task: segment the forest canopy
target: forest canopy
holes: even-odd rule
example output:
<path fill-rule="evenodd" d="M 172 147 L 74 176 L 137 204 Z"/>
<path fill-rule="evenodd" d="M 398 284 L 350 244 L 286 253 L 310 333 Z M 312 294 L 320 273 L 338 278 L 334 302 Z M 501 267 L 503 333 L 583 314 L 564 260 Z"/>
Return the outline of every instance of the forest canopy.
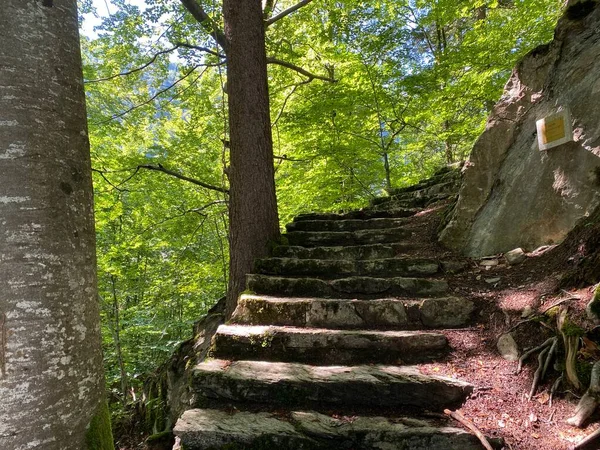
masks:
<path fill-rule="evenodd" d="M 133 3 L 123 0 L 102 4 L 86 1 L 81 5 L 82 23 L 95 16 L 102 21 L 93 33 L 83 32 L 82 40 L 95 191 L 100 296 L 102 307 L 104 348 L 109 389 L 124 402 L 141 375 L 166 359 L 180 341 L 189 337 L 192 324 L 226 293 L 228 270 L 227 217 L 229 149 L 226 60 L 211 31 L 222 26 L 221 2 L 204 0 L 200 3 L 214 27 L 200 25 L 178 1 L 157 0 Z M 267 0 L 264 6 L 276 185 L 281 225 L 300 212 L 345 210 L 363 206 L 388 188 L 409 185 L 447 164 L 465 159 L 519 57 L 551 39 L 562 2 L 557 0 L 450 1 L 446 0 L 309 1 Z M 268 20 L 285 13 L 283 20 Z"/>

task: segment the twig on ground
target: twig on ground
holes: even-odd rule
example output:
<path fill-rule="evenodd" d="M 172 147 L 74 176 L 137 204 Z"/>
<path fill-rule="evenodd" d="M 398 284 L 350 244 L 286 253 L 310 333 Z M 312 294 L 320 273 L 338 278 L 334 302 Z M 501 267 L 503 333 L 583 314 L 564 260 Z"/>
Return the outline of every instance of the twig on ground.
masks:
<path fill-rule="evenodd" d="M 457 411 L 451 411 L 445 408 L 444 413 L 459 422 L 466 427 L 475 434 L 475 435 L 480 441 L 486 450 L 493 450 L 493 448 L 489 442 L 480 430 L 476 428 L 474 424 Z"/>
<path fill-rule="evenodd" d="M 563 298 L 553 303 L 539 312 L 543 315 L 545 314 L 551 309 L 562 304 L 562 303 L 573 300 L 578 300 L 581 298 L 577 296 L 573 296 L 569 294 L 569 296 L 565 298 Z M 563 292 L 567 293 L 564 291 L 563 291 Z"/>
<path fill-rule="evenodd" d="M 550 310 L 555 307 L 560 305 L 568 301 L 575 300 L 580 300 L 580 297 L 576 296 L 569 295 L 569 297 L 563 298 L 553 303 L 537 313 L 532 314 L 529 318 L 522 320 L 518 322 L 507 330 L 506 333 L 510 332 L 522 325 L 528 323 L 539 320 L 543 316 Z M 552 330 L 552 327 L 550 327 L 543 322 L 540 322 L 540 325 L 544 326 Z M 567 294 L 569 294 L 565 291 L 562 291 Z M 506 314 L 508 313 L 502 311 Z"/>

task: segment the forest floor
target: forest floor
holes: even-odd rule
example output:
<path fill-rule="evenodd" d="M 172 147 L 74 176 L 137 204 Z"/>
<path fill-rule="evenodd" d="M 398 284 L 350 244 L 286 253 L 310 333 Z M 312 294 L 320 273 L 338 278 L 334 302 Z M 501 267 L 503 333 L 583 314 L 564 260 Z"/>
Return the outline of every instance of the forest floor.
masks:
<path fill-rule="evenodd" d="M 469 268 L 459 274 L 447 276 L 452 294 L 473 300 L 477 306 L 478 314 L 472 326 L 466 329 L 446 331 L 452 346 L 452 351 L 446 361 L 422 366 L 425 373 L 449 376 L 467 381 L 476 386 L 475 392 L 459 411 L 487 436 L 504 438 L 507 450 L 557 450 L 568 449 L 599 428 L 600 414 L 596 413 L 584 429 L 574 428 L 565 422 L 573 415 L 578 401 L 583 392 L 574 392 L 562 383 L 551 400 L 550 389 L 561 373 L 551 367 L 547 377 L 540 384 L 532 400 L 528 399 L 538 362 L 536 353 L 526 360 L 520 373 L 516 373 L 518 363 L 501 358 L 496 345 L 499 337 L 510 331 L 518 345 L 520 353 L 537 346 L 556 334 L 556 325 L 531 318 L 558 303 L 569 307 L 569 318 L 584 329 L 592 339 L 579 353 L 578 358 L 589 360 L 598 359 L 600 352 L 594 341 L 598 342 L 595 325 L 586 318 L 585 308 L 592 295 L 591 287 L 568 291 L 559 289 L 559 279 L 569 267 L 569 255 L 559 246 L 530 253 L 524 262 L 515 266 L 507 265 L 499 254 L 495 259 L 500 263 L 495 266 L 482 266 L 478 260 L 466 260 Z M 424 256 L 437 255 L 457 257 L 437 244 L 436 232 L 440 219 L 439 208 L 423 212 L 411 222 L 415 241 L 419 241 Z"/>

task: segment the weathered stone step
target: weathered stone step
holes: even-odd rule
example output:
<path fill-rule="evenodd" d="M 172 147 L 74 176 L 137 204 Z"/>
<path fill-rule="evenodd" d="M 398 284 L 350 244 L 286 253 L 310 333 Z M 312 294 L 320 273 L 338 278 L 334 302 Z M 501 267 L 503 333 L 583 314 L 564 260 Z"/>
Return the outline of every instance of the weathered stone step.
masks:
<path fill-rule="evenodd" d="M 468 324 L 474 311 L 474 305 L 472 301 L 456 297 L 448 297 L 417 299 L 373 299 L 369 300 L 306 298 L 285 298 L 242 294 L 231 320 L 234 323 L 253 325 L 271 325 L 302 327 L 353 329 L 394 329 L 445 328 L 460 327 Z"/>
<path fill-rule="evenodd" d="M 399 228 L 388 229 L 360 230 L 350 232 L 323 232 L 295 231 L 284 234 L 290 245 L 295 245 L 307 247 L 326 246 L 346 246 L 389 243 L 400 242 L 408 238 L 412 235 L 412 231 L 407 229 Z"/>
<path fill-rule="evenodd" d="M 429 195 L 410 197 L 412 196 L 406 196 L 382 197 L 374 199 L 372 203 L 375 209 L 386 208 L 390 208 L 394 209 L 399 208 L 420 208 L 428 206 L 436 202 L 446 199 L 456 194 L 454 193 L 440 193 L 438 194 Z"/>
<path fill-rule="evenodd" d="M 461 175 L 459 169 L 443 169 L 437 172 L 432 177 L 420 181 L 416 184 L 400 188 L 393 188 L 388 190 L 389 195 L 391 196 L 422 190 L 437 185 L 448 183 L 448 182 L 453 183 L 458 186 L 460 183 Z"/>
<path fill-rule="evenodd" d="M 340 415 L 332 416 L 310 411 L 292 411 L 285 415 L 271 412 L 223 411 L 215 409 L 194 409 L 186 411 L 178 421 L 174 429 L 174 434 L 179 437 L 186 450 L 200 450 L 234 448 L 242 448 L 250 450 L 278 449 L 283 450 L 315 450 L 348 449 L 377 450 L 385 449 L 406 450 L 478 450 L 482 448 L 478 438 L 460 429 L 442 425 L 421 419 L 402 417 L 387 418 L 381 417 L 359 416 L 345 417 Z"/>
<path fill-rule="evenodd" d="M 414 366 L 391 366 L 371 365 L 349 366 L 316 366 L 293 363 L 254 361 L 235 361 L 212 359 L 196 365 L 192 372 L 192 387 L 199 395 L 208 398 L 240 402 L 250 402 L 291 407 L 303 405 L 361 406 L 396 407 L 407 406 L 435 411 L 459 406 L 473 390 L 473 386 L 465 382 L 443 377 L 422 375 Z"/>
<path fill-rule="evenodd" d="M 403 364 L 430 361 L 443 355 L 448 351 L 448 341 L 445 335 L 437 332 L 353 330 L 340 330 L 320 328 L 306 328 L 271 326 L 221 325 L 212 339 L 211 356 L 222 359 L 239 359 L 306 363 L 313 364 L 361 364 L 372 363 Z"/>
<path fill-rule="evenodd" d="M 433 196 L 440 194 L 447 194 L 454 193 L 458 192 L 459 187 L 456 179 L 451 181 L 443 182 L 434 184 L 426 187 L 408 192 L 390 192 L 390 198 L 399 199 L 409 199 L 422 197 Z"/>
<path fill-rule="evenodd" d="M 348 260 L 393 258 L 414 249 L 414 245 L 409 242 L 402 242 L 400 243 L 378 244 L 350 246 L 327 246 L 310 248 L 298 246 L 275 246 L 271 254 L 275 257 L 300 258 L 305 259 Z"/>
<path fill-rule="evenodd" d="M 372 219 L 348 219 L 326 220 L 303 220 L 290 223 L 286 225 L 287 232 L 300 231 L 333 231 L 337 232 L 344 231 L 353 231 L 371 229 L 376 229 L 395 228 L 400 227 L 406 224 L 406 219 L 400 218 L 376 218 Z"/>
<path fill-rule="evenodd" d="M 331 280 L 325 280 L 314 278 L 292 278 L 255 274 L 248 274 L 247 279 L 247 286 L 250 291 L 261 294 L 297 297 L 354 298 L 364 298 L 380 296 L 441 296 L 447 291 L 448 285 L 445 280 L 437 279 L 399 277 L 391 278 L 357 277 L 340 278 Z"/>
<path fill-rule="evenodd" d="M 300 214 L 293 219 L 294 222 L 304 221 L 327 220 L 337 220 L 360 219 L 365 220 L 379 218 L 402 218 L 412 216 L 419 211 L 415 209 L 404 208 L 381 210 L 375 210 L 368 208 L 352 211 L 345 213 L 312 213 Z"/>
<path fill-rule="evenodd" d="M 265 258 L 255 261 L 255 271 L 261 274 L 296 276 L 311 276 L 330 279 L 351 276 L 376 276 L 382 278 L 387 277 L 410 276 L 430 276 L 441 272 L 441 265 L 439 261 L 431 259 L 396 258 L 373 260 L 331 260 L 284 258 Z"/>

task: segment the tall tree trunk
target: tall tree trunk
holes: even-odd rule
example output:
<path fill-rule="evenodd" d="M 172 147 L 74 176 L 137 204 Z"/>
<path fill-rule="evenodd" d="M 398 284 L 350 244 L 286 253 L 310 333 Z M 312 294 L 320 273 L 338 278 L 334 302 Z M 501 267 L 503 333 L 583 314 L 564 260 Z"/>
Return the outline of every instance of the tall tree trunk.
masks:
<path fill-rule="evenodd" d="M 383 154 L 384 162 L 384 166 L 386 182 L 386 188 L 388 192 L 390 192 L 392 188 L 391 179 L 391 171 L 389 161 L 389 156 L 387 151 L 384 151 Z"/>
<path fill-rule="evenodd" d="M 104 389 L 96 280 L 95 237 L 89 148 L 81 67 L 76 0 L 3 0 L 0 16 L 0 290 L 0 448 L 4 450 L 41 449 L 81 450 L 86 448 L 86 430 L 101 408 L 107 420 L 108 411 L 102 407 Z M 96 439 L 97 448 L 108 448 Z M 109 430 L 106 442 L 111 443 Z"/>
<path fill-rule="evenodd" d="M 252 270 L 254 260 L 267 254 L 269 241 L 279 238 L 279 229 L 274 177 L 272 138 L 271 134 L 265 46 L 265 33 L 261 0 L 224 0 L 223 4 L 228 61 L 227 76 L 230 129 L 230 168 L 229 172 L 230 188 L 230 271 L 227 304 L 227 311 L 230 315 L 235 308 L 238 297 L 245 287 L 245 275 Z"/>

